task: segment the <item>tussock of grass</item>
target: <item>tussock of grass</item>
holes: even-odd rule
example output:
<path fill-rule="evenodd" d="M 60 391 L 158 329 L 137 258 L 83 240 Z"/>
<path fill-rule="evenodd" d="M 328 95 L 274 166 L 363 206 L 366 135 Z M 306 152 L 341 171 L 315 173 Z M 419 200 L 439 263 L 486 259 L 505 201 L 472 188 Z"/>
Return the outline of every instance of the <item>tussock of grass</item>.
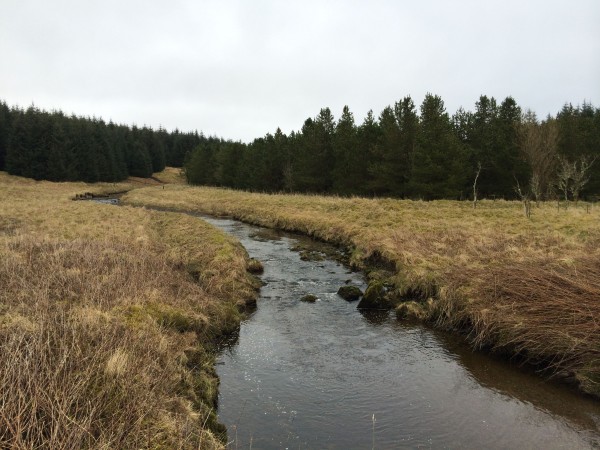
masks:
<path fill-rule="evenodd" d="M 372 273 L 374 279 L 383 277 L 394 286 L 393 295 L 419 303 L 418 315 L 440 326 L 468 331 L 474 346 L 497 348 L 562 372 L 574 373 L 585 391 L 600 395 L 600 297 L 598 289 L 600 274 L 600 208 L 592 207 L 589 213 L 583 205 L 559 210 L 555 203 L 533 208 L 531 221 L 524 217 L 520 202 L 481 201 L 475 211 L 469 202 L 438 201 L 432 202 L 291 195 L 269 195 L 212 188 L 168 186 L 163 190 L 152 188 L 130 192 L 125 197 L 127 203 L 197 211 L 209 214 L 231 216 L 241 220 L 269 227 L 297 231 L 353 249 L 352 263 L 363 269 L 375 264 L 387 270 Z"/>
<path fill-rule="evenodd" d="M 235 329 L 241 317 L 240 308 L 256 294 L 246 269 L 248 259 L 243 247 L 214 228 L 192 217 L 69 200 L 75 193 L 115 188 L 111 185 L 36 182 L 0 174 L 0 448 L 222 448 L 224 428 L 217 423 L 214 407 L 218 383 L 213 366 L 212 342 L 219 334 Z"/>

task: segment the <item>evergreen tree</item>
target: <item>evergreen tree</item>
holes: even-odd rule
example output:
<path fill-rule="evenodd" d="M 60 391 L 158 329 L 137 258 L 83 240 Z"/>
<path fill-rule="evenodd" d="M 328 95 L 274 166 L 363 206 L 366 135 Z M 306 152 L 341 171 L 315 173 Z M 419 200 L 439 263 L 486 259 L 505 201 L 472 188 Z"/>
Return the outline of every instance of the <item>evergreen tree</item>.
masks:
<path fill-rule="evenodd" d="M 31 106 L 24 112 L 18 113 L 14 119 L 10 142 L 7 150 L 6 163 L 6 168 L 9 173 L 39 180 L 46 178 L 47 159 L 47 155 L 45 151 L 49 142 L 49 131 L 51 127 L 48 115 L 44 115 L 35 107 Z"/>
<path fill-rule="evenodd" d="M 185 167 L 185 172 L 188 183 L 198 185 L 215 185 L 217 181 L 216 178 L 217 167 L 215 159 L 220 144 L 218 140 L 214 139 L 209 139 L 196 147 L 191 153 L 187 153 Z"/>
<path fill-rule="evenodd" d="M 254 183 L 253 188 L 265 191 L 276 192 L 283 190 L 285 186 L 284 179 L 285 166 L 288 159 L 287 138 L 278 127 L 274 135 L 268 134 L 262 139 L 254 142 L 259 145 L 258 152 L 258 160 L 261 161 L 258 165 L 257 169 L 260 179 L 257 183 Z"/>
<path fill-rule="evenodd" d="M 371 173 L 369 173 L 368 168 L 372 163 L 368 162 L 372 155 L 378 153 L 374 148 L 376 144 L 379 140 L 381 135 L 381 130 L 379 124 L 375 119 L 372 110 L 369 110 L 363 122 L 358 129 L 357 136 L 359 144 L 359 155 L 364 157 L 363 171 L 362 178 L 365 181 L 359 185 L 358 188 L 361 194 L 367 195 L 367 194 L 371 195 L 375 194 L 369 189 L 373 184 Z"/>
<path fill-rule="evenodd" d="M 323 108 L 315 119 L 307 119 L 302 128 L 297 156 L 295 174 L 295 184 L 297 188 L 303 191 L 324 193 L 330 190 L 331 184 L 331 174 L 333 167 L 333 159 L 332 140 L 335 128 L 334 119 L 329 108 Z"/>
<path fill-rule="evenodd" d="M 420 108 L 420 126 L 417 138 L 413 163 L 411 184 L 413 196 L 419 196 L 425 199 L 446 198 L 461 198 L 465 192 L 470 172 L 466 152 L 453 131 L 449 116 L 446 112 L 442 99 L 438 96 L 427 94 Z"/>
<path fill-rule="evenodd" d="M 411 97 L 406 97 L 401 101 L 396 103 L 393 109 L 388 106 L 382 112 L 379 119 L 379 127 L 380 131 L 379 138 L 375 145 L 371 147 L 370 162 L 369 170 L 371 177 L 370 191 L 376 194 L 403 197 L 407 195 L 411 171 L 412 161 L 418 128 L 418 118 Z"/>
<path fill-rule="evenodd" d="M 54 115 L 48 143 L 48 157 L 46 178 L 51 181 L 75 180 L 78 179 L 75 166 L 75 159 L 72 150 L 69 138 L 64 127 L 65 119 L 61 112 Z"/>
<path fill-rule="evenodd" d="M 128 147 L 127 140 L 129 129 L 123 126 L 118 126 L 111 122 L 107 125 L 107 143 L 113 156 L 114 166 L 112 179 L 115 181 L 125 180 L 129 174 L 129 170 L 127 164 Z"/>
<path fill-rule="evenodd" d="M 159 133 L 155 132 L 150 128 L 144 127 L 141 131 L 141 137 L 148 151 L 152 164 L 152 172 L 158 172 L 163 171 L 166 165 L 165 158 L 165 149 L 163 141 Z"/>
<path fill-rule="evenodd" d="M 234 188 L 241 188 L 239 173 L 239 165 L 242 159 L 242 155 L 244 150 L 244 145 L 239 142 L 226 141 L 228 142 L 220 142 L 217 148 L 215 156 L 215 174 L 214 181 L 216 185 Z"/>
<path fill-rule="evenodd" d="M 481 175 L 478 180 L 478 188 L 482 196 L 486 197 L 492 194 L 496 185 L 500 177 L 497 170 L 498 143 L 496 139 L 496 131 L 495 127 L 497 122 L 498 110 L 496 100 L 492 98 L 482 95 L 476 103 L 474 113 L 472 114 L 471 127 L 468 133 L 468 139 L 467 144 L 470 151 L 470 157 L 471 172 L 475 173 L 480 164 L 482 168 Z"/>
<path fill-rule="evenodd" d="M 146 144 L 143 139 L 143 131 L 134 126 L 129 134 L 127 147 L 128 151 L 126 155 L 130 175 L 133 176 L 146 178 L 152 176 L 153 170 L 151 157 Z"/>
<path fill-rule="evenodd" d="M 497 149 L 493 159 L 495 174 L 495 186 L 487 188 L 491 193 L 504 198 L 515 198 L 514 185 L 514 179 L 524 180 L 530 177 L 530 168 L 525 157 L 520 151 L 518 130 L 520 126 L 522 113 L 520 108 L 512 97 L 506 97 L 504 101 L 500 105 L 495 125 L 496 129 L 495 136 L 497 143 Z"/>
<path fill-rule="evenodd" d="M 366 161 L 359 145 L 358 134 L 357 128 L 354 121 L 354 117 L 347 106 L 344 106 L 342 114 L 336 126 L 332 142 L 332 148 L 334 159 L 334 165 L 332 173 L 332 191 L 337 194 L 346 195 L 359 194 L 363 191 L 360 187 L 365 181 L 365 168 Z"/>
<path fill-rule="evenodd" d="M 411 177 L 411 172 L 413 165 L 413 160 L 419 128 L 419 120 L 415 106 L 410 96 L 407 96 L 395 104 L 395 114 L 400 130 L 401 136 L 399 153 L 396 159 L 396 167 L 397 187 L 395 190 L 396 195 L 404 197 L 408 195 L 409 191 L 409 184 Z"/>
<path fill-rule="evenodd" d="M 0 171 L 5 170 L 6 158 L 7 150 L 9 143 L 10 139 L 10 135 L 12 127 L 11 120 L 11 113 L 10 109 L 4 101 L 0 101 Z"/>
<path fill-rule="evenodd" d="M 384 108 L 379 117 L 379 126 L 380 132 L 377 141 L 370 146 L 368 171 L 370 176 L 369 191 L 377 195 L 389 195 L 399 191 L 395 178 L 398 158 L 400 151 L 400 131 L 394 111 L 390 106 Z"/>
<path fill-rule="evenodd" d="M 600 193 L 600 126 L 598 117 L 600 114 L 600 109 L 596 109 L 589 103 L 584 102 L 583 105 L 575 108 L 570 104 L 565 105 L 557 115 L 557 122 L 559 130 L 558 153 L 564 158 L 569 161 L 574 162 L 584 158 L 597 159 L 591 167 L 589 173 L 590 181 L 587 183 L 583 192 L 584 196 L 590 193 Z"/>

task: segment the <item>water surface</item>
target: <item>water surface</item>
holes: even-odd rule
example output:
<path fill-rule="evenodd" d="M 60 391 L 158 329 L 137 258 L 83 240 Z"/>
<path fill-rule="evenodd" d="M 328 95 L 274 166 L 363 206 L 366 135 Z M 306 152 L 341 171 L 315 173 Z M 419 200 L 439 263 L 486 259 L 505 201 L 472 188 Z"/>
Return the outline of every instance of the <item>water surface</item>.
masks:
<path fill-rule="evenodd" d="M 302 261 L 298 252 L 290 250 L 299 244 L 323 250 L 320 245 L 304 237 L 258 228 L 227 219 L 205 219 L 238 238 L 252 256 L 262 261 L 265 269 L 257 311 L 241 325 L 239 336 L 233 337 L 220 356 L 217 368 L 220 379 L 219 420 L 228 427 L 230 448 L 316 448 L 349 449 L 370 448 L 561 449 L 600 448 L 600 402 L 582 396 L 565 387 L 548 382 L 530 372 L 503 360 L 469 350 L 458 338 L 418 325 L 401 323 L 388 313 L 364 314 L 335 294 L 340 286 L 348 282 L 365 289 L 364 278 L 333 261 Z M 316 294 L 320 299 L 313 305 L 299 300 L 304 294 Z"/>

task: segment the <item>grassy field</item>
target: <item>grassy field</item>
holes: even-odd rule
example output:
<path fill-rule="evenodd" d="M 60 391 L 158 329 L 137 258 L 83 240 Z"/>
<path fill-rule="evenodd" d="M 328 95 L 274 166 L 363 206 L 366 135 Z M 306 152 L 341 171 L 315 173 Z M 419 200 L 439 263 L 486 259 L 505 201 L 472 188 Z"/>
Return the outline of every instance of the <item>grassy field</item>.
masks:
<path fill-rule="evenodd" d="M 98 184 L 37 182 L 0 173 L 0 448 L 223 448 L 223 432 L 214 412 L 218 382 L 214 370 L 213 342 L 221 335 L 238 327 L 244 307 L 256 299 L 256 284 L 246 271 L 249 262 L 246 252 L 238 243 L 211 226 L 189 216 L 71 200 L 76 194 L 130 190 L 138 184 Z"/>
<path fill-rule="evenodd" d="M 531 219 L 525 218 L 520 202 L 482 201 L 475 211 L 470 203 L 446 201 L 429 202 L 291 195 L 254 194 L 222 189 L 169 185 L 132 191 L 124 197 L 130 205 L 145 205 L 231 216 L 244 221 L 274 228 L 297 231 L 353 249 L 352 263 L 359 268 L 386 267 L 388 271 L 374 270 L 369 275 L 374 281 L 378 278 L 392 286 L 391 296 L 404 302 L 399 311 L 427 320 L 439 327 L 461 330 L 466 333 L 475 347 L 492 349 L 523 358 L 548 369 L 545 373 L 569 379 L 586 392 L 600 395 L 600 208 L 582 204 L 559 209 L 556 203 L 534 206 Z"/>

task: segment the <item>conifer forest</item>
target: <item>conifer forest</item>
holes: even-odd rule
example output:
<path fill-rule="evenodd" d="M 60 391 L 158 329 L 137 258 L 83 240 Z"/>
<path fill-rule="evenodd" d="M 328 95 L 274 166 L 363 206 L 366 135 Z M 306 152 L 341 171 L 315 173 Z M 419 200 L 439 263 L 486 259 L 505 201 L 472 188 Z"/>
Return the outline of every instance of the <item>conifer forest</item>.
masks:
<path fill-rule="evenodd" d="M 536 200 L 559 198 L 594 200 L 600 191 L 600 109 L 587 102 L 577 106 L 568 103 L 554 116 L 539 118 L 534 112 L 521 108 L 511 96 L 500 102 L 483 94 L 475 103 L 473 110 L 459 109 L 452 115 L 447 111 L 441 97 L 428 93 L 419 107 L 409 95 L 385 108 L 378 115 L 369 110 L 361 124 L 356 122 L 353 114 L 346 105 L 337 120 L 329 108 L 322 108 L 315 117 L 306 119 L 299 130 L 285 134 L 280 129 L 247 143 L 206 136 L 202 133 L 123 125 L 88 117 L 68 116 L 59 111 L 48 112 L 32 106 L 26 109 L 11 107 L 0 100 L 0 169 L 14 175 L 54 181 L 121 181 L 129 176 L 148 177 L 167 166 L 182 167 L 190 184 L 209 185 L 264 192 L 294 192 L 328 194 L 344 196 L 381 196 L 430 200 L 435 199 L 503 198 L 510 199 L 526 196 Z"/>

